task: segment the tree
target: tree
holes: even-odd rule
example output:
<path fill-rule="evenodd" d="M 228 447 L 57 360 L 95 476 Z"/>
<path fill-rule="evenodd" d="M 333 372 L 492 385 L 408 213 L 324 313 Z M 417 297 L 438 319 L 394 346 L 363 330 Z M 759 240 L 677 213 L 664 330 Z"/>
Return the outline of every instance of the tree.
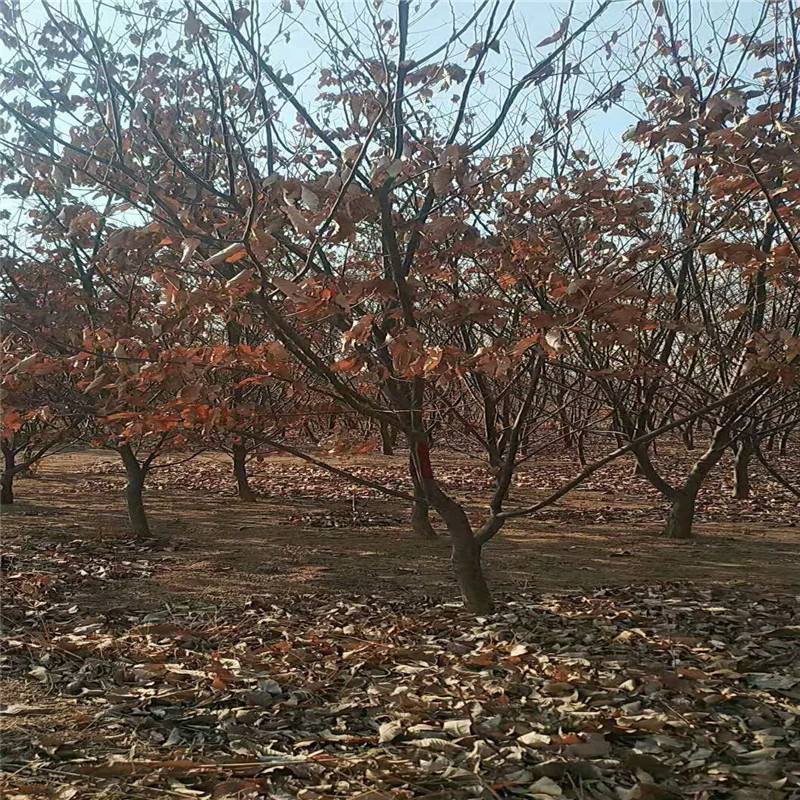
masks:
<path fill-rule="evenodd" d="M 64 384 L 59 375 L 62 365 L 39 352 L 20 354 L 17 348 L 22 349 L 19 337 L 11 334 L 4 341 L 1 367 L 3 403 L 1 448 L 3 456 L 3 469 L 0 481 L 0 504 L 9 505 L 14 502 L 14 480 L 19 474 L 27 472 L 45 457 L 61 450 L 79 437 L 83 420 L 77 415 L 59 407 Z"/>
<path fill-rule="evenodd" d="M 771 12 L 765 7 L 751 34 L 700 42 L 688 21 L 689 46 L 676 35 L 675 7 L 661 3 L 654 18 L 657 61 L 649 63 L 651 75 L 640 83 L 643 107 L 638 124 L 623 137 L 640 149 L 624 153 L 607 167 L 584 151 L 573 152 L 549 179 L 541 178 L 527 202 L 508 211 L 509 235 L 517 235 L 530 302 L 539 307 L 554 348 L 567 368 L 592 378 L 613 416 L 613 428 L 621 441 L 635 441 L 673 417 L 732 394 L 759 373 L 767 381 L 701 419 L 711 429 L 707 445 L 687 473 L 676 482 L 666 478 L 647 443 L 632 448 L 638 471 L 670 502 L 665 534 L 677 540 L 690 537 L 698 494 L 706 479 L 729 447 L 737 449 L 737 486 L 744 493 L 744 475 L 759 417 L 791 406 L 796 388 L 797 342 L 800 320 L 797 299 L 797 246 L 792 224 L 796 202 L 782 190 L 797 179 L 792 150 L 798 86 L 796 69 L 764 67 L 765 55 L 791 52 L 798 20 L 784 6 L 774 4 L 769 46 L 757 37 L 767 30 Z M 745 70 L 758 68 L 748 83 Z M 701 42 L 706 57 L 697 58 Z"/>
<path fill-rule="evenodd" d="M 522 68 L 507 62 L 504 46 L 515 30 L 512 4 L 481 3 L 432 44 L 415 41 L 415 15 L 407 0 L 383 9 L 369 5 L 346 21 L 332 4 L 318 3 L 302 12 L 319 18 L 318 32 L 307 34 L 321 55 L 313 70 L 319 94 L 313 98 L 265 45 L 271 30 L 298 34 L 285 5 L 259 20 L 244 6 L 199 3 L 118 20 L 120 36 L 107 36 L 77 8 L 73 20 L 45 5 L 49 19 L 37 35 L 8 42 L 22 53 L 10 73 L 11 100 L 1 100 L 19 159 L 12 193 L 27 199 L 33 188 L 99 197 L 124 244 L 127 266 L 111 263 L 100 271 L 118 291 L 108 342 L 79 345 L 99 374 L 127 363 L 152 364 L 113 382 L 116 404 L 137 398 L 136 426 L 149 416 L 173 423 L 185 388 L 187 409 L 204 408 L 192 395 L 195 385 L 243 387 L 220 374 L 244 365 L 254 377 L 301 380 L 303 393 L 380 430 L 396 430 L 409 448 L 412 494 L 367 480 L 325 462 L 279 432 L 260 440 L 410 504 L 418 522 L 431 506 L 447 526 L 457 579 L 467 606 L 482 613 L 493 606 L 480 561 L 483 548 L 507 522 L 554 502 L 607 462 L 633 451 L 645 465 L 648 443 L 701 417 L 723 427 L 712 453 L 733 441 L 743 420 L 778 391 L 776 369 L 760 356 L 751 375 L 722 369 L 712 392 L 697 389 L 696 366 L 685 370 L 676 344 L 696 323 L 683 300 L 666 299 L 674 282 L 672 268 L 686 248 L 660 242 L 687 203 L 673 200 L 675 170 L 662 166 L 663 184 L 652 191 L 640 175 L 628 181 L 631 157 L 602 174 L 578 148 L 579 126 L 590 114 L 619 101 L 643 57 L 610 61 L 596 86 L 582 76 L 582 67 L 598 65 L 619 38 L 613 33 L 599 53 L 590 49 L 609 0 L 565 18 Z M 552 396 L 547 381 L 560 371 L 593 379 L 612 412 L 620 443 L 543 501 L 524 509 L 505 508 L 533 421 Z M 464 504 L 445 491 L 430 453 L 441 439 L 436 427 L 456 419 L 496 471 L 488 518 L 474 525 Z M 235 363 L 214 362 L 220 332 L 235 324 L 252 329 L 261 348 L 254 362 L 230 339 L 222 349 Z M 140 305 L 133 322 L 159 326 L 152 341 L 119 326 L 126 280 Z M 228 393 L 228 411 L 208 426 L 235 435 L 240 402 Z M 66 55 L 87 77 L 49 78 Z M 694 387 L 694 402 L 670 405 L 668 389 Z M 713 189 L 723 213 L 737 213 L 727 188 Z M 669 130 L 670 103 L 650 109 Z M 141 227 L 121 224 L 121 215 L 137 216 Z M 729 169 L 713 154 L 709 169 Z M 663 221 L 648 194 L 664 204 Z M 636 246 L 617 246 L 625 238 L 637 238 Z M 552 160 L 555 175 L 540 174 Z"/>

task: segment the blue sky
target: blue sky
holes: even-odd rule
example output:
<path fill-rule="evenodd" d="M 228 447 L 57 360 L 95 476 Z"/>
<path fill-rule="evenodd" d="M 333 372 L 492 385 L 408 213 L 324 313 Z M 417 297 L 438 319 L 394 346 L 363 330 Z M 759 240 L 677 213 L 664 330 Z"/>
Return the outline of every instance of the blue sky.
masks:
<path fill-rule="evenodd" d="M 538 48 L 536 44 L 556 31 L 571 7 L 574 27 L 586 18 L 597 5 L 591 0 L 517 0 L 510 23 L 501 37 L 501 53 L 490 55 L 487 69 L 490 73 L 493 67 L 501 72 L 481 89 L 484 100 L 498 102 L 511 80 L 509 71 L 518 77 L 525 73 L 536 60 L 547 55 L 556 45 Z M 747 32 L 758 18 L 763 8 L 761 0 L 667 0 L 678 38 L 687 38 L 690 25 L 699 50 L 714 37 L 725 38 L 728 32 Z M 479 5 L 472 0 L 412 0 L 410 16 L 409 53 L 421 55 L 445 39 L 449 31 L 468 19 Z M 585 38 L 587 50 L 602 48 L 615 32 L 620 36 L 618 48 L 649 47 L 654 17 L 653 1 L 615 0 L 612 5 L 592 27 L 593 33 Z M 290 0 L 292 10 L 285 16 L 294 20 L 290 41 L 276 40 L 270 51 L 270 62 L 292 73 L 298 86 L 312 73 L 313 55 L 318 49 L 313 37 L 326 30 L 316 14 L 315 0 L 308 0 L 303 11 L 296 0 Z M 636 80 L 628 80 L 629 88 L 621 105 L 614 105 L 605 111 L 596 111 L 584 120 L 586 134 L 600 150 L 621 152 L 625 147 L 620 141 L 622 134 L 636 122 L 635 110 L 642 107 L 636 95 Z M 368 18 L 368 0 L 340 0 L 334 5 L 349 29 L 355 29 L 359 19 Z M 606 79 L 605 72 L 617 68 L 613 47 L 610 58 L 603 50 L 593 57 L 587 69 L 587 81 L 582 85 L 585 97 L 593 94 L 588 82 L 590 76 Z M 464 59 L 465 50 L 476 36 L 473 30 L 450 52 L 450 60 L 470 66 Z M 395 19 L 397 0 L 385 0 L 380 9 L 380 17 Z M 279 0 L 261 0 L 262 15 L 274 8 Z M 508 0 L 502 0 L 497 17 L 501 17 L 508 6 Z M 313 86 L 308 85 L 307 96 L 314 98 Z M 656 23 L 665 24 L 661 17 Z"/>
<path fill-rule="evenodd" d="M 491 53 L 487 64 L 488 82 L 479 90 L 490 114 L 492 104 L 502 97 L 511 80 L 510 71 L 519 78 L 537 59 L 546 56 L 556 45 L 537 48 L 537 43 L 554 32 L 572 7 L 573 27 L 589 15 L 596 6 L 596 0 L 516 0 L 512 17 L 501 37 L 501 53 Z M 295 84 L 312 103 L 317 90 L 313 73 L 321 45 L 314 38 L 327 35 L 314 0 L 306 0 L 304 9 L 300 0 L 259 0 L 261 18 L 271 17 L 289 32 L 289 41 L 280 36 L 272 42 L 269 51 L 269 63 L 294 76 Z M 762 0 L 667 0 L 680 38 L 688 26 L 690 13 L 695 35 L 700 41 L 713 35 L 715 23 L 724 33 L 733 14 L 741 21 L 733 30 L 744 31 L 756 20 L 762 8 Z M 478 0 L 411 0 L 409 54 L 424 54 L 445 39 L 450 30 L 468 20 L 479 4 Z M 620 37 L 619 50 L 646 43 L 650 35 L 653 17 L 653 0 L 615 0 L 593 27 L 594 33 L 586 38 L 587 49 L 600 48 L 616 31 Z M 636 118 L 618 106 L 613 106 L 605 112 L 594 112 L 586 122 L 597 144 L 617 140 Z M 371 25 L 373 0 L 339 0 L 329 4 L 332 14 L 338 15 L 347 34 L 365 30 Z M 133 4 L 127 0 L 79 0 L 83 12 L 90 19 L 97 15 L 101 29 L 112 35 L 120 30 L 119 9 L 132 10 Z M 593 56 L 584 86 L 586 96 L 592 93 L 587 79 L 616 67 L 614 52 L 608 59 L 603 53 Z M 26 22 L 34 28 L 47 20 L 42 0 L 21 0 Z M 468 67 L 472 63 L 465 60 L 466 49 L 477 36 L 473 29 L 450 52 L 450 60 Z M 377 13 L 383 19 L 396 19 L 397 0 L 384 0 Z M 51 6 L 73 16 L 76 0 L 52 0 Z M 163 5 L 181 11 L 174 26 L 176 35 L 181 35 L 182 3 L 174 0 Z M 501 0 L 497 17 L 502 17 L 509 5 L 509 0 Z M 624 105 L 635 106 L 634 94 L 628 91 Z M 281 15 L 274 14 L 283 2 L 291 9 Z M 480 18 L 485 21 L 494 0 L 490 1 Z M 0 48 L 0 57 L 8 55 Z M 222 0 L 215 3 L 224 7 Z"/>

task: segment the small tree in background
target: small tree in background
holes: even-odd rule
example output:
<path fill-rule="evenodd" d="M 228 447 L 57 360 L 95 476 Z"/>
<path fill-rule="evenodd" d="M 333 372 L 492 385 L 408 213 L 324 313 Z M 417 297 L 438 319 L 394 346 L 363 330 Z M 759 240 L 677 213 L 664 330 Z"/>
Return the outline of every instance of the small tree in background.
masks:
<path fill-rule="evenodd" d="M 0 504 L 9 505 L 14 502 L 14 480 L 19 475 L 29 473 L 43 458 L 61 451 L 79 439 L 85 421 L 80 415 L 68 407 L 65 401 L 69 386 L 62 378 L 62 364 L 40 352 L 31 353 L 18 336 L 11 335 L 5 339 L 1 366 L 3 403 L 1 448 L 3 457 L 3 468 L 0 480 Z"/>

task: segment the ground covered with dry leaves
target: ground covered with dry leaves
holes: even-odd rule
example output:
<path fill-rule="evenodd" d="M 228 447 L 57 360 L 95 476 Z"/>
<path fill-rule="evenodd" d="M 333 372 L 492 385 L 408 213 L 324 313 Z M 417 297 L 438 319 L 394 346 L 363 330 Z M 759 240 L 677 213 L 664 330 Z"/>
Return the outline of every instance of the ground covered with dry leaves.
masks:
<path fill-rule="evenodd" d="M 626 514 L 643 506 L 640 496 L 597 486 L 553 512 L 563 518 L 515 529 L 487 555 L 500 601 L 496 615 L 475 619 L 455 604 L 444 545 L 418 543 L 405 531 L 403 508 L 337 496 L 334 483 L 306 473 L 303 498 L 279 496 L 282 472 L 268 488 L 274 495 L 238 513 L 220 487 L 190 487 L 190 497 L 168 481 L 150 497 L 158 538 L 146 543 L 129 541 L 119 511 L 114 469 L 80 453 L 18 489 L 28 499 L 4 518 L 2 759 L 4 796 L 11 798 L 272 798 L 385 800 L 487 798 L 650 800 L 697 799 L 781 800 L 800 796 L 800 633 L 796 530 L 788 503 L 774 518 L 732 520 L 723 534 L 710 519 L 695 542 L 671 556 L 671 576 L 651 573 L 663 545 L 645 519 L 638 529 Z M 617 513 L 626 523 L 619 528 L 585 515 Z M 760 515 L 758 495 L 741 513 Z M 464 492 L 481 493 L 465 479 Z"/>

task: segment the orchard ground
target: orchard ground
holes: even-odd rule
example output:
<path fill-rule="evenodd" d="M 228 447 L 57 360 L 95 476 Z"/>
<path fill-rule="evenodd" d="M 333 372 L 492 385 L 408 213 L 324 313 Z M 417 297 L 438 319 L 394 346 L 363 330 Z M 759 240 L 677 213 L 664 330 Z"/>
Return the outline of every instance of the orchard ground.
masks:
<path fill-rule="evenodd" d="M 450 573 L 448 540 L 428 542 L 415 537 L 408 524 L 408 511 L 401 502 L 377 496 L 291 457 L 272 456 L 250 465 L 252 487 L 261 495 L 255 504 L 236 500 L 228 458 L 201 455 L 191 461 L 149 476 L 145 501 L 155 538 L 149 544 L 161 567 L 145 584 L 127 586 L 139 603 L 199 599 L 242 603 L 252 594 L 326 592 L 402 593 L 442 601 L 457 601 L 457 588 Z M 530 519 L 513 520 L 486 552 L 487 571 L 495 591 L 575 589 L 634 582 L 685 581 L 741 582 L 743 586 L 800 589 L 800 509 L 795 497 L 753 468 L 755 486 L 751 500 L 730 500 L 727 463 L 722 465 L 700 498 L 696 538 L 682 543 L 660 537 L 665 505 L 643 479 L 632 477 L 630 461 L 613 465 L 559 504 Z M 117 456 L 103 451 L 81 451 L 46 459 L 36 478 L 18 480 L 18 503 L 4 512 L 5 545 L 64 546 L 78 538 L 88 545 L 112 550 L 116 542 L 130 541 L 124 507 L 124 476 Z M 451 457 L 436 466 L 448 485 L 477 515 L 488 496 L 490 471 L 472 459 Z M 534 500 L 578 468 L 567 454 L 540 462 L 520 475 L 519 502 Z M 340 460 L 351 469 L 355 463 L 367 475 L 395 476 L 398 483 L 406 479 L 406 455 L 349 455 Z"/>
<path fill-rule="evenodd" d="M 9 797 L 267 797 L 394 799 L 484 797 L 706 797 L 785 798 L 800 790 L 798 599 L 800 588 L 798 503 L 754 465 L 752 499 L 732 500 L 726 462 L 703 491 L 694 540 L 680 543 L 660 537 L 664 506 L 626 461 L 615 464 L 535 519 L 514 520 L 486 550 L 487 574 L 500 603 L 496 616 L 477 620 L 460 610 L 446 541 L 421 541 L 408 529 L 408 509 L 289 457 L 271 456 L 250 466 L 256 504 L 235 499 L 229 460 L 208 454 L 151 474 L 145 496 L 154 537 L 141 543 L 130 538 L 124 510 L 122 467 L 113 453 L 78 451 L 47 458 L 36 476 L 17 481 L 17 503 L 3 512 L 6 655 L 3 664 L 4 789 Z M 486 467 L 468 457 L 449 457 L 434 464 L 444 483 L 479 516 L 492 478 Z M 521 471 L 516 498 L 528 502 L 572 475 L 577 466 L 566 452 Z M 404 485 L 407 456 L 342 455 L 349 468 Z M 679 471 L 686 456 L 677 448 L 661 455 Z M 788 459 L 775 459 L 786 475 L 794 473 Z"/>

